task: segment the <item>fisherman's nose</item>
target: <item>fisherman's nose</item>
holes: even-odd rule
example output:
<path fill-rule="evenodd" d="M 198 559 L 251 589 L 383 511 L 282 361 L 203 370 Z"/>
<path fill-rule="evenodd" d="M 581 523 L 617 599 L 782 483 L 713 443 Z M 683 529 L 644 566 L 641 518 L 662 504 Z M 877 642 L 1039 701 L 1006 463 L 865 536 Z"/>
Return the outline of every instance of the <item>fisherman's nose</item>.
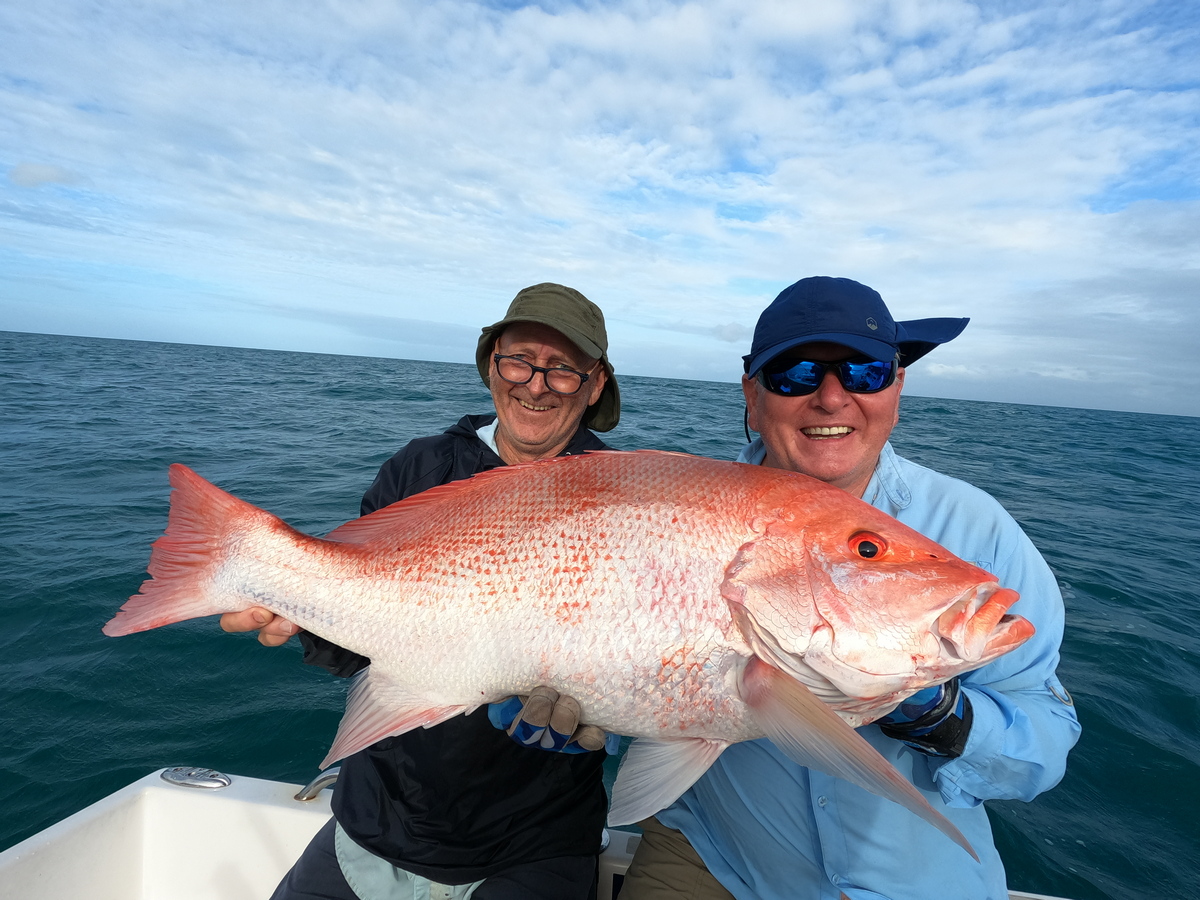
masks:
<path fill-rule="evenodd" d="M 848 402 L 848 392 L 842 384 L 837 372 L 833 370 L 826 371 L 818 388 L 813 395 L 815 404 L 826 409 L 840 409 Z"/>

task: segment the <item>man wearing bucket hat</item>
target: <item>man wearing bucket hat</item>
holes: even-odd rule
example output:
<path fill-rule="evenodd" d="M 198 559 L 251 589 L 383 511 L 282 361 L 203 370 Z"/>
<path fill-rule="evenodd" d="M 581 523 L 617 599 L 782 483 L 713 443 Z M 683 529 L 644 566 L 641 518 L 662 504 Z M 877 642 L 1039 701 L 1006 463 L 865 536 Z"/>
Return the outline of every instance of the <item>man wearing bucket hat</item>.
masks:
<path fill-rule="evenodd" d="M 1068 694 L 1055 676 L 1063 627 L 1063 604 L 1054 575 L 1015 521 L 987 493 L 897 456 L 887 440 L 898 419 L 905 367 L 961 333 L 969 320 L 945 318 L 895 321 L 878 293 L 850 279 L 817 277 L 803 279 L 783 291 L 759 318 L 742 382 L 749 426 L 761 435 L 744 449 L 738 460 L 809 474 L 865 500 L 998 577 L 1022 596 L 1012 611 L 1030 620 L 1038 631 L 1025 645 L 978 670 L 918 693 L 860 733 L 970 839 L 982 862 L 977 863 L 939 832 L 895 803 L 790 760 L 765 739 L 732 745 L 675 804 L 642 824 L 645 833 L 622 889 L 622 900 L 729 898 L 764 900 L 986 900 L 1007 898 L 1005 876 L 982 802 L 988 799 L 1030 799 L 1059 782 L 1080 729 Z"/>
<path fill-rule="evenodd" d="M 531 694 L 382 741 L 343 760 L 332 803 L 336 819 L 320 831 L 272 896 L 278 900 L 421 900 L 429 897 L 488 900 L 594 898 L 598 856 L 607 801 L 601 778 L 605 749 L 615 753 L 618 737 L 578 723 L 579 705 L 545 687 Z M 608 352 L 603 312 L 576 290 L 547 282 L 519 291 L 501 320 L 483 329 L 475 352 L 478 371 L 491 392 L 496 414 L 468 415 L 440 435 L 416 439 L 383 464 L 361 503 L 363 516 L 421 491 L 505 465 L 608 448 L 592 431 L 610 431 L 620 420 L 620 396 Z M 303 631 L 305 661 L 342 676 L 354 675 L 371 661 Z M 227 631 L 259 630 L 259 642 L 276 647 L 297 631 L 295 626 L 259 608 L 221 617 Z"/>

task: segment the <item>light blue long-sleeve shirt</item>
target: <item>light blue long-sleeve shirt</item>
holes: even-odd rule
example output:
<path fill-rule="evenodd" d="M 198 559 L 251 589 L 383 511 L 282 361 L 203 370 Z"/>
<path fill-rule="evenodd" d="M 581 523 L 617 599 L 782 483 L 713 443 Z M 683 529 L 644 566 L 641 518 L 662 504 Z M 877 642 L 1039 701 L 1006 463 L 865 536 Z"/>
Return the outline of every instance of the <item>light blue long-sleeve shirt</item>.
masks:
<path fill-rule="evenodd" d="M 1080 730 L 1073 706 L 1056 676 L 1064 618 L 1063 602 L 1054 575 L 1021 528 L 994 498 L 979 489 L 898 457 L 887 444 L 862 499 L 989 572 L 1022 596 L 1010 611 L 1025 617 L 1036 627 L 1036 634 L 1020 648 L 959 679 L 975 716 L 963 754 L 957 759 L 932 758 L 883 735 L 875 724 L 857 730 L 971 841 L 982 862 L 977 863 L 947 837 L 903 807 L 842 780 L 796 765 L 765 739 L 731 745 L 693 787 L 657 818 L 665 825 L 682 831 L 715 877 L 740 900 L 837 900 L 841 891 L 854 900 L 1007 900 L 1005 877 L 982 801 L 989 799 L 1030 799 L 1058 783 Z M 766 451 L 759 439 L 742 451 L 738 461 L 760 464 Z"/>

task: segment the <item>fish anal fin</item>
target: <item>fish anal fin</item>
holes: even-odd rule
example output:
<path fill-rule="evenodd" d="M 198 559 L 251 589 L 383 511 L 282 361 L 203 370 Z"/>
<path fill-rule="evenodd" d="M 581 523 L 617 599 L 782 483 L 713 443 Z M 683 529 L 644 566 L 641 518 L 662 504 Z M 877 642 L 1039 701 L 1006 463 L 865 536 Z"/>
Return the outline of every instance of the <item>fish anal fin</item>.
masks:
<path fill-rule="evenodd" d="M 641 738 L 632 742 L 623 758 L 613 788 L 608 820 L 610 826 L 635 823 L 666 808 L 696 782 L 728 746 L 728 742 L 700 738 L 657 741 Z"/>
<path fill-rule="evenodd" d="M 322 769 L 385 738 L 401 734 L 418 727 L 430 727 L 471 710 L 465 705 L 437 706 L 406 692 L 368 667 L 365 671 L 356 677 L 350 691 L 346 709 L 333 744 L 321 765 Z"/>
<path fill-rule="evenodd" d="M 816 698 L 804 685 L 755 656 L 746 666 L 741 677 L 741 698 L 751 707 L 756 721 L 780 750 L 797 763 L 846 780 L 864 789 L 900 804 L 942 831 L 978 861 L 977 855 L 965 837 L 949 820 L 932 808 L 920 792 L 829 707 Z"/>

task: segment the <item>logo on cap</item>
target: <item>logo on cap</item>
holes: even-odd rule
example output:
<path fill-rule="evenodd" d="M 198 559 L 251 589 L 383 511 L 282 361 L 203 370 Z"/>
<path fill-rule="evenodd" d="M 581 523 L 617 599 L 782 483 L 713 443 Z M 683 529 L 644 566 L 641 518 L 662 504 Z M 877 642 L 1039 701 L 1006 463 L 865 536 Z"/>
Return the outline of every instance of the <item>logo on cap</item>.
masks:
<path fill-rule="evenodd" d="M 874 331 L 878 329 L 878 325 L 876 321 L 873 317 L 868 317 L 866 320 L 866 325 L 870 330 Z"/>

